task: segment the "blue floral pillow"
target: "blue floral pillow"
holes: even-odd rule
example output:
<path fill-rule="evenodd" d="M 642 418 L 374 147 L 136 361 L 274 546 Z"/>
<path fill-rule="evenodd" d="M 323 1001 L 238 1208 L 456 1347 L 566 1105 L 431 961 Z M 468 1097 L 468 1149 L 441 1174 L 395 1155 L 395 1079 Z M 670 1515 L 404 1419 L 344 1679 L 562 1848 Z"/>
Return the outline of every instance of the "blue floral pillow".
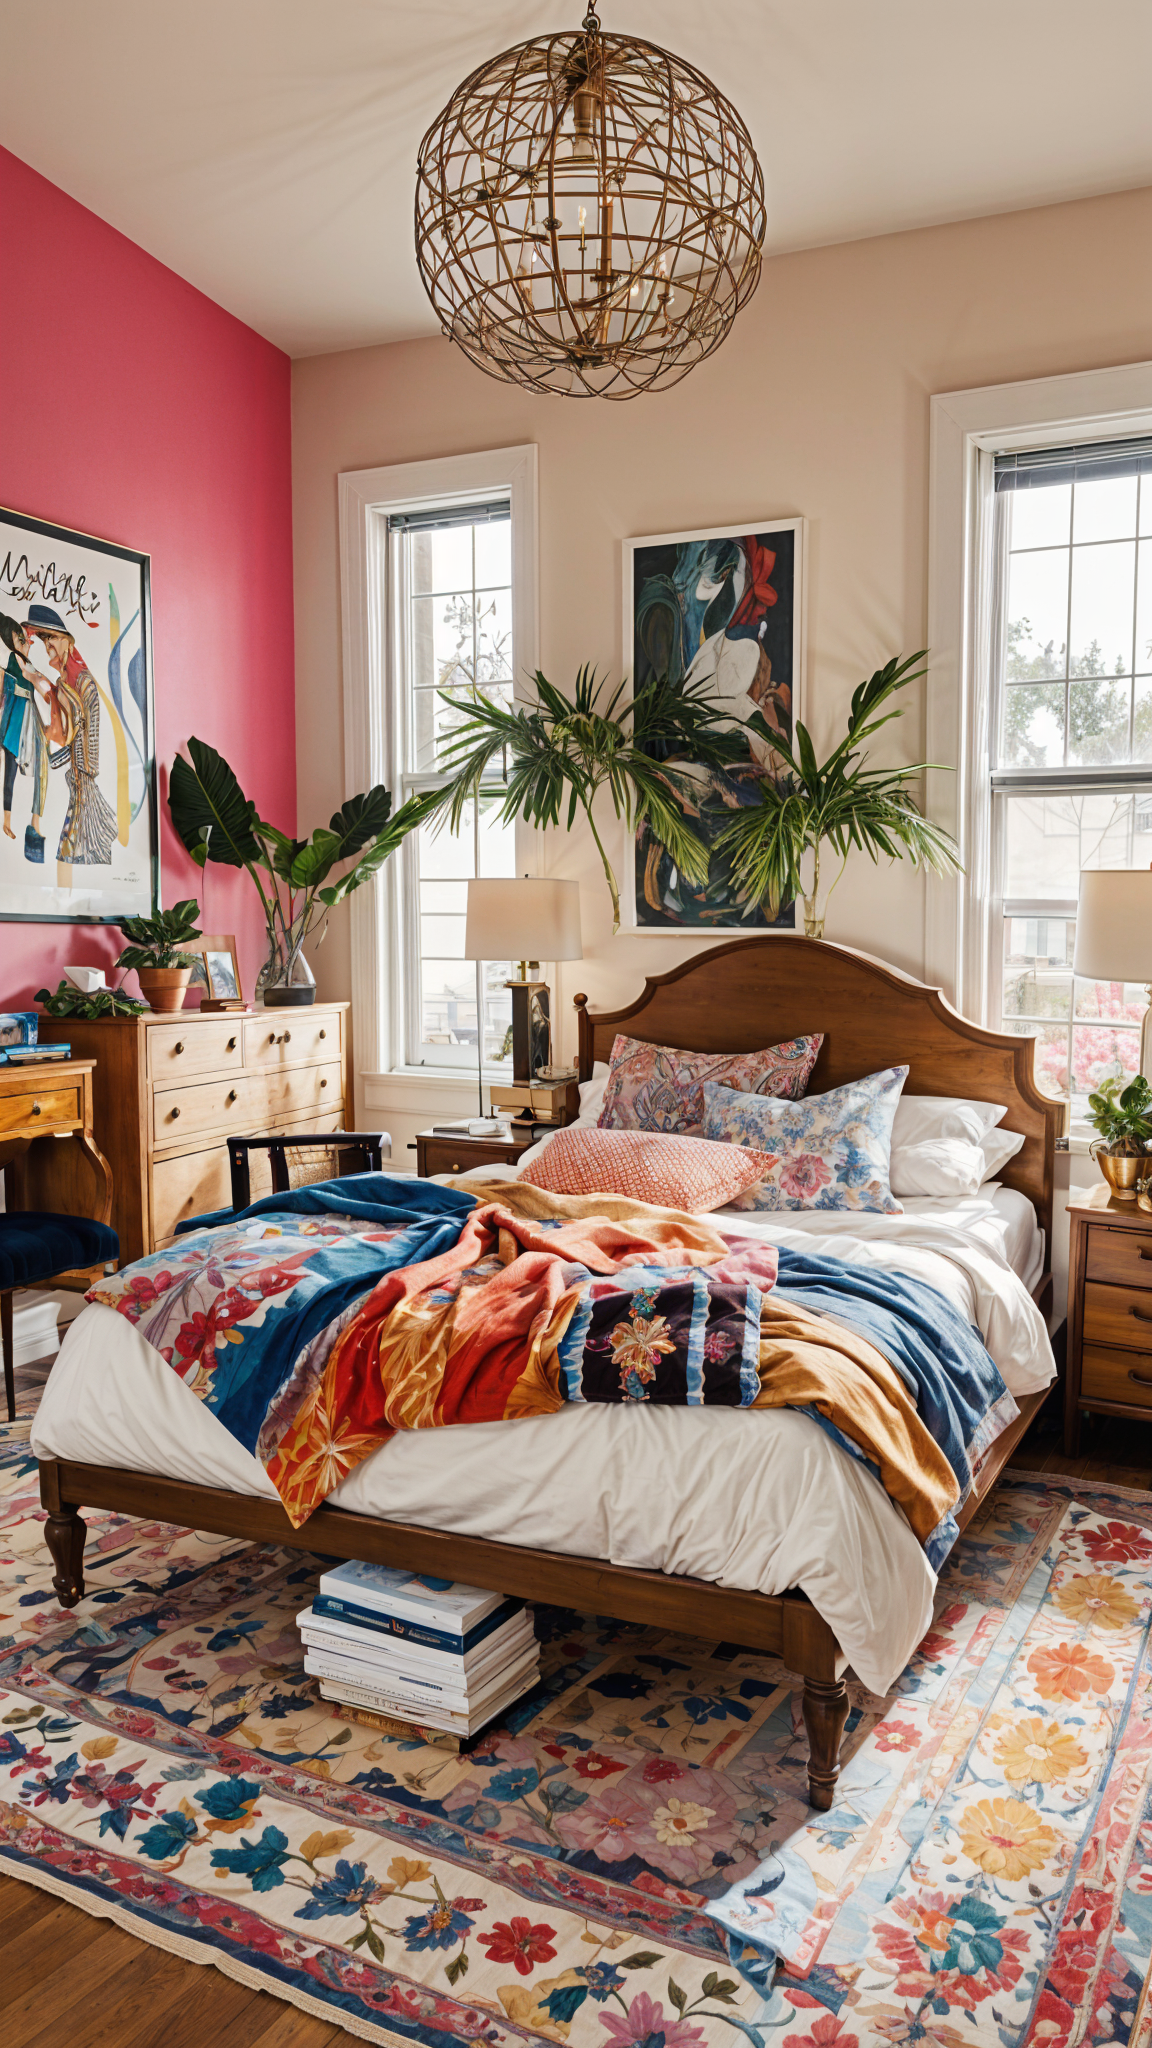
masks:
<path fill-rule="evenodd" d="M 894 1116 L 909 1067 L 899 1065 L 822 1094 L 791 1101 L 744 1093 L 705 1080 L 703 1137 L 751 1148 L 774 1156 L 776 1162 L 764 1179 L 734 1198 L 730 1206 L 746 1210 L 851 1210 L 903 1213 L 889 1186 L 889 1163 Z"/>

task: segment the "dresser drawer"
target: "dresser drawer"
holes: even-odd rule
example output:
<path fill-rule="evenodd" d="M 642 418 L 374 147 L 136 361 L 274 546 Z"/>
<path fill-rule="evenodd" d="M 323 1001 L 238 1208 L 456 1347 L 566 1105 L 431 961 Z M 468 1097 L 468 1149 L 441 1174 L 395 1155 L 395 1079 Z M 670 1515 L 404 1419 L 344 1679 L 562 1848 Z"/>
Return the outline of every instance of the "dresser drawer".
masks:
<path fill-rule="evenodd" d="M 307 1009 L 297 1012 L 284 1008 L 244 1020 L 244 1063 L 250 1069 L 298 1062 L 339 1060 L 341 1052 L 340 1013 L 311 1014 Z"/>
<path fill-rule="evenodd" d="M 148 1032 L 149 1074 L 156 1085 L 165 1087 L 183 1082 L 187 1076 L 221 1070 L 238 1071 L 244 1066 L 240 1020 L 202 1020 L 191 1015 L 182 1022 L 151 1028 Z"/>
<path fill-rule="evenodd" d="M 79 1088 L 75 1084 L 43 1087 L 30 1086 L 17 1092 L 0 1093 L 0 1132 L 9 1132 L 19 1129 L 47 1129 L 64 1124 L 69 1125 L 79 1122 L 81 1117 Z"/>
<path fill-rule="evenodd" d="M 1092 1226 L 1087 1231 L 1086 1276 L 1088 1280 L 1125 1285 L 1131 1288 L 1152 1290 L 1152 1229 L 1146 1234 L 1139 1231 Z"/>
<path fill-rule="evenodd" d="M 1085 1344 L 1096 1343 L 1152 1352 L 1152 1295 L 1141 1289 L 1088 1281 L 1084 1288 L 1083 1333 Z"/>
<path fill-rule="evenodd" d="M 251 1074 L 243 1073 L 182 1088 L 154 1090 L 154 1143 L 167 1149 L 190 1137 L 212 1131 L 259 1135 L 273 1119 L 315 1111 L 330 1112 L 342 1108 L 342 1067 L 338 1061 L 322 1065 Z"/>
<path fill-rule="evenodd" d="M 1152 1354 L 1142 1357 L 1129 1352 L 1085 1344 L 1082 1357 L 1081 1398 L 1087 1401 L 1100 1400 L 1152 1410 Z"/>
<path fill-rule="evenodd" d="M 226 1139 L 192 1152 L 164 1155 L 152 1164 L 152 1234 L 157 1247 L 174 1239 L 177 1226 L 203 1214 L 232 1206 L 230 1165 Z M 295 1134 L 337 1131 L 342 1127 L 339 1112 L 325 1113 L 275 1125 L 276 1134 L 290 1143 Z M 254 1202 L 272 1192 L 270 1155 L 255 1150 L 249 1154 L 250 1199 Z"/>

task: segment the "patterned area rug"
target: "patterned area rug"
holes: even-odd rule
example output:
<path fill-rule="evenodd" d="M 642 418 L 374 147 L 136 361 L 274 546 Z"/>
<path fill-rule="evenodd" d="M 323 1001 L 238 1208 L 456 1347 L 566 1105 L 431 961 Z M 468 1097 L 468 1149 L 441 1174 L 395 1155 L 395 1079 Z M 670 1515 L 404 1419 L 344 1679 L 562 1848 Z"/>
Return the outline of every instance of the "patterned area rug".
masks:
<path fill-rule="evenodd" d="M 105 1515 L 89 1516 L 89 1597 L 66 1616 L 53 1597 L 25 1421 L 4 1438 L 0 1597 L 0 1868 L 116 1920 L 145 1941 L 220 1967 L 378 2043 L 565 2042 L 586 2048 L 699 2048 L 744 2037 L 758 2048 L 900 2048 L 900 2044 L 1151 2043 L 1152 1831 L 1147 1639 L 1152 1498 L 1013 1477 L 948 1562 L 934 1628 L 889 1700 L 855 1690 L 846 1768 L 833 1812 L 815 1816 L 804 1799 L 806 1750 L 794 1681 L 767 1658 L 551 1609 L 538 1611 L 545 1684 L 466 1758 L 391 1740 L 334 1719 L 304 1675 L 294 1619 L 321 1567 L 314 1559 Z"/>

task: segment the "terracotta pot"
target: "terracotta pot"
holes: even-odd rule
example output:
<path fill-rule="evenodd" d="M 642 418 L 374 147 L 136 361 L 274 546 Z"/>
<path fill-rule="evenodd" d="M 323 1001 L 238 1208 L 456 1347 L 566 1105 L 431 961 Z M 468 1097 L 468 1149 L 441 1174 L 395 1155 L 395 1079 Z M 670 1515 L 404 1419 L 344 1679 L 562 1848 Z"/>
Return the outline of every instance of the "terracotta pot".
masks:
<path fill-rule="evenodd" d="M 179 1011 L 183 1006 L 192 971 L 191 967 L 167 968 L 146 968 L 137 970 L 138 981 L 143 995 L 153 1011 L 162 1013 Z"/>

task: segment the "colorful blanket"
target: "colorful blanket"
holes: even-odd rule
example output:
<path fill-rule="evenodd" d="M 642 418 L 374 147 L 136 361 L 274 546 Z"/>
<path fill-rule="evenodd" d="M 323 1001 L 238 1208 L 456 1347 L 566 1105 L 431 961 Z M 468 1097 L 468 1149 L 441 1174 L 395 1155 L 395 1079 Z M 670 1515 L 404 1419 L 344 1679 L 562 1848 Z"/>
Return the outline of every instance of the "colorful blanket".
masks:
<path fill-rule="evenodd" d="M 956 1533 L 951 1513 L 970 1482 L 970 1464 L 989 1433 L 988 1413 L 1011 1401 L 978 1338 L 930 1287 L 882 1276 L 874 1280 L 835 1260 L 803 1261 L 756 1240 L 725 1240 L 707 1220 L 618 1198 L 560 1197 L 513 1183 L 480 1189 L 478 1196 L 408 1178 L 364 1176 L 272 1197 L 100 1283 L 88 1297 L 125 1314 L 268 1473 L 296 1527 L 394 1431 L 550 1414 L 571 1400 L 800 1407 L 877 1473 L 936 1563 Z"/>

